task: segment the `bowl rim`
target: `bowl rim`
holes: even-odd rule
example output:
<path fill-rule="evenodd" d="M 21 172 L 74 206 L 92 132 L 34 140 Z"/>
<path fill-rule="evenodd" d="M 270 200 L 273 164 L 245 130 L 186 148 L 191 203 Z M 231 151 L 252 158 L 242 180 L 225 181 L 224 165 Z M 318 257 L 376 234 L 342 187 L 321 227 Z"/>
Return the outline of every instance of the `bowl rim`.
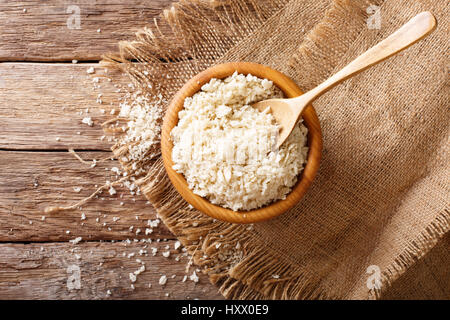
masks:
<path fill-rule="evenodd" d="M 178 112 L 184 108 L 184 100 L 199 91 L 203 85 L 213 78 L 223 79 L 231 75 L 236 71 L 241 74 L 251 74 L 259 78 L 268 79 L 281 89 L 286 96 L 290 98 L 303 94 L 302 90 L 297 86 L 295 82 L 282 73 L 264 65 L 250 62 L 229 62 L 211 67 L 191 78 L 174 96 L 170 102 L 164 117 L 161 133 L 161 149 L 164 167 L 173 186 L 181 196 L 185 200 L 195 208 L 213 218 L 228 222 L 244 224 L 264 221 L 278 216 L 295 206 L 304 195 L 315 177 L 319 167 L 322 151 L 322 135 L 319 120 L 314 108 L 311 104 L 306 107 L 302 115 L 308 131 L 307 143 L 309 149 L 306 163 L 296 183 L 285 199 L 277 200 L 260 208 L 247 211 L 236 211 L 213 204 L 206 199 L 195 194 L 189 188 L 184 176 L 173 169 L 172 152 L 173 144 L 170 138 L 170 132 L 178 122 Z"/>

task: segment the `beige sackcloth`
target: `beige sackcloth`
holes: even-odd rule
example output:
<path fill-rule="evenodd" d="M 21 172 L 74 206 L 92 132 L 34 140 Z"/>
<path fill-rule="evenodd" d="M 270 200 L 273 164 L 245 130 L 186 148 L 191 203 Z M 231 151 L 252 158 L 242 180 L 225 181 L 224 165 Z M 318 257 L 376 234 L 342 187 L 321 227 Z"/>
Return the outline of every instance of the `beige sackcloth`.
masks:
<path fill-rule="evenodd" d="M 126 71 L 140 89 L 155 96 L 161 94 L 167 101 L 190 77 L 215 64 L 230 61 L 251 61 L 267 65 L 288 75 L 304 90 L 313 88 L 370 47 L 385 38 L 419 12 L 427 10 L 434 14 L 438 22 L 437 28 L 431 35 L 399 54 L 367 70 L 331 90 L 313 103 L 320 118 L 323 134 L 323 157 L 317 177 L 304 198 L 291 210 L 273 220 L 252 225 L 236 225 L 214 220 L 190 207 L 173 188 L 165 172 L 157 144 L 153 151 L 156 155 L 138 163 L 122 161 L 122 165 L 130 174 L 138 177 L 141 190 L 156 209 L 163 221 L 194 257 L 193 262 L 203 270 L 226 298 L 235 299 L 368 299 L 377 298 L 441 240 L 449 229 L 450 171 L 449 141 L 450 125 L 448 71 L 449 2 L 445 0 L 334 1 L 330 0 L 278 0 L 186 1 L 176 3 L 147 28 L 138 32 L 134 41 L 120 43 L 120 56 L 104 58 L 109 65 Z M 112 150 L 119 159 L 127 156 L 128 149 L 118 143 Z M 146 168 L 139 176 L 134 168 Z"/>

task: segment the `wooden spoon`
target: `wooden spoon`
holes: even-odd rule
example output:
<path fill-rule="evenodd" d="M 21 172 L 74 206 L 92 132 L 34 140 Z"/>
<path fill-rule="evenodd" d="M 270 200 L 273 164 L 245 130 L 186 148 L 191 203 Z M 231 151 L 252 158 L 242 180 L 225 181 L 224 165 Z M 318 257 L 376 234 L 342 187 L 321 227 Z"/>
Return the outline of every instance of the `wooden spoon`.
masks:
<path fill-rule="evenodd" d="M 313 89 L 298 97 L 287 99 L 271 99 L 259 102 L 252 106 L 262 111 L 269 107 L 274 117 L 281 128 L 277 142 L 277 147 L 282 145 L 289 135 L 298 121 L 305 107 L 315 99 L 328 90 L 337 84 L 375 64 L 401 51 L 419 40 L 431 32 L 436 25 L 436 21 L 433 15 L 429 12 L 422 12 L 414 17 L 390 36 L 365 52 L 354 60 L 341 70 Z"/>

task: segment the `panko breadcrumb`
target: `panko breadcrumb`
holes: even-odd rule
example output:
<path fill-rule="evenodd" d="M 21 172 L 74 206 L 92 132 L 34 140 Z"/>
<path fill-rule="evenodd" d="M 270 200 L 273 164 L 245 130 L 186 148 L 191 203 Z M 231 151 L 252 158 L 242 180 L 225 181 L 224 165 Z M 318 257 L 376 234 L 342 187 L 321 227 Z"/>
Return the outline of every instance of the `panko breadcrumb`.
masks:
<path fill-rule="evenodd" d="M 306 161 L 307 153 L 307 129 L 300 121 L 286 141 L 278 150 L 274 148 L 278 133 L 279 127 L 269 110 L 259 111 L 251 107 L 252 103 L 275 97 L 282 97 L 281 91 L 270 81 L 250 75 L 245 76 L 237 73 L 223 80 L 213 79 L 202 87 L 200 91 L 191 97 L 185 99 L 184 109 L 179 112 L 179 122 L 170 133 L 174 145 L 172 151 L 173 169 L 184 175 L 191 190 L 196 194 L 206 198 L 213 203 L 234 210 L 249 210 L 261 207 L 279 199 L 284 199 L 295 184 Z"/>

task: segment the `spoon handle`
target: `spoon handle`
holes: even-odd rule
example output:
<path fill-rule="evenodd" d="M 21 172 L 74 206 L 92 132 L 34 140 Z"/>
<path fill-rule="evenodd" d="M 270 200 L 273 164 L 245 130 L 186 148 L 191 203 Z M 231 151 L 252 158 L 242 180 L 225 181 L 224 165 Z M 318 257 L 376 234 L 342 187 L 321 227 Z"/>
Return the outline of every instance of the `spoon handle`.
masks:
<path fill-rule="evenodd" d="M 436 24 L 436 20 L 430 12 L 426 11 L 419 14 L 414 17 L 387 38 L 382 41 L 359 56 L 345 67 L 322 83 L 318 86 L 299 97 L 305 104 L 310 102 L 335 85 L 379 62 L 397 53 L 413 44 L 425 36 L 433 30 Z"/>

